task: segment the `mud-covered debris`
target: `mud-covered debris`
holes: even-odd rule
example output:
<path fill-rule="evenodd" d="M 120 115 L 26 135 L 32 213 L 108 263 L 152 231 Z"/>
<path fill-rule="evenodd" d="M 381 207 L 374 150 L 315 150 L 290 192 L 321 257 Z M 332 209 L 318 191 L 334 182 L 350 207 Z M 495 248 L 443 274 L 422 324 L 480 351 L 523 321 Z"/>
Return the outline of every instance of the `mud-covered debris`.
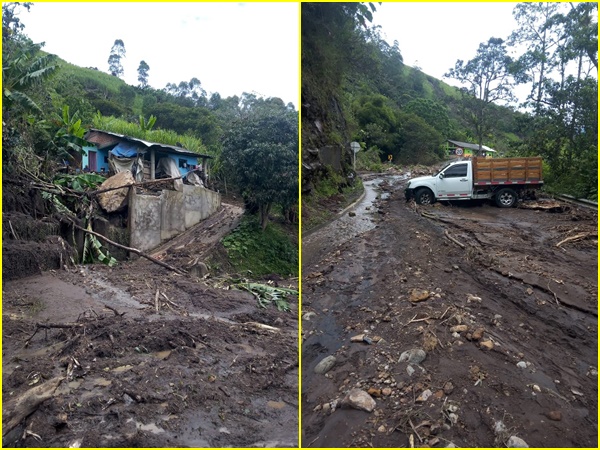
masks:
<path fill-rule="evenodd" d="M 376 402 L 368 393 L 361 389 L 355 388 L 348 392 L 348 394 L 342 399 L 341 404 L 342 407 L 356 409 L 368 412 L 372 412 L 375 408 Z"/>
<path fill-rule="evenodd" d="M 333 355 L 331 355 L 326 357 L 318 363 L 314 369 L 314 372 L 318 374 L 324 374 L 326 373 L 333 368 L 336 362 L 336 357 Z"/>
<path fill-rule="evenodd" d="M 399 362 L 408 362 L 412 364 L 419 364 L 424 361 L 427 355 L 423 349 L 417 348 L 413 348 L 402 353 L 400 357 Z"/>
<path fill-rule="evenodd" d="M 356 212 L 354 211 L 350 211 L 348 214 L 349 217 L 354 217 L 356 216 Z"/>

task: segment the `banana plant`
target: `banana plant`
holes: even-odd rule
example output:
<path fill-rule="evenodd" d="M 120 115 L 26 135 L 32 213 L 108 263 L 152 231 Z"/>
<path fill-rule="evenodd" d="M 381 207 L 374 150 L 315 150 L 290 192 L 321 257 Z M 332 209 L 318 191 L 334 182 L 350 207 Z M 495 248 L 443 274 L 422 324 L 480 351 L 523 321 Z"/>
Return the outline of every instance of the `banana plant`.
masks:
<path fill-rule="evenodd" d="M 146 122 L 146 119 L 142 116 L 144 115 L 140 115 L 139 118 L 139 125 L 142 131 L 151 131 L 157 119 L 154 115 L 150 115 L 150 116 Z"/>

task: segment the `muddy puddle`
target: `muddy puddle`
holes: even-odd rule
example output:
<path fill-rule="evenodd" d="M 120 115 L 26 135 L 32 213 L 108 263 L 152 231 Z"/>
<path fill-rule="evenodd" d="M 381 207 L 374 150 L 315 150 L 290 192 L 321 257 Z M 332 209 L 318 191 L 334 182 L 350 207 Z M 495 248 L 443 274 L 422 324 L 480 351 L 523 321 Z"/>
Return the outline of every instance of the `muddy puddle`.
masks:
<path fill-rule="evenodd" d="M 383 192 L 381 188 L 382 183 L 393 186 L 405 180 L 407 176 L 403 175 L 377 176 L 370 175 L 363 178 L 364 194 L 358 202 L 343 211 L 336 220 L 307 234 L 303 235 L 302 244 L 302 255 L 303 265 L 309 265 L 318 260 L 320 255 L 330 252 L 334 247 L 344 243 L 376 227 L 377 223 L 378 209 L 377 205 L 380 201 L 389 199 L 389 192 Z"/>

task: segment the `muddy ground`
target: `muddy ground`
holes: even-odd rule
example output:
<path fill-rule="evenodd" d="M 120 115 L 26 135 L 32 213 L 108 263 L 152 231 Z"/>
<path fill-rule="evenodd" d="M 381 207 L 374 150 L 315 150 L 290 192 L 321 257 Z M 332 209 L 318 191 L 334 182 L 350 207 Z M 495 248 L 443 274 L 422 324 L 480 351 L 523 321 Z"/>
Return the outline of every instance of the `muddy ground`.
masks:
<path fill-rule="evenodd" d="M 523 204 L 519 208 L 501 209 L 488 202 L 440 203 L 423 207 L 404 201 L 403 190 L 408 173 L 367 176 L 367 196 L 335 223 L 303 236 L 302 447 L 498 447 L 528 445 L 532 447 L 597 447 L 597 211 L 552 202 Z M 370 394 L 363 404 L 371 412 L 350 408 L 346 394 L 355 387 Z M 314 372 L 318 363 L 333 354 L 336 364 L 322 375 Z M 411 349 L 421 349 L 408 361 L 400 356 Z"/>
<path fill-rule="evenodd" d="M 51 447 L 298 447 L 298 415 L 297 298 L 290 298 L 291 312 L 278 311 L 276 307 L 259 308 L 257 301 L 249 292 L 227 289 L 228 282 L 211 274 L 206 278 L 192 278 L 175 273 L 142 258 L 111 268 L 102 265 L 72 266 L 46 271 L 36 276 L 3 282 L 3 446 Z M 237 223 L 241 209 L 226 204 L 220 212 L 155 251 L 154 256 L 175 267 L 184 268 L 195 259 L 206 260 L 220 238 Z M 35 387 L 44 402 L 28 396 L 25 404 L 32 407 L 24 420 L 19 420 L 15 403 Z"/>

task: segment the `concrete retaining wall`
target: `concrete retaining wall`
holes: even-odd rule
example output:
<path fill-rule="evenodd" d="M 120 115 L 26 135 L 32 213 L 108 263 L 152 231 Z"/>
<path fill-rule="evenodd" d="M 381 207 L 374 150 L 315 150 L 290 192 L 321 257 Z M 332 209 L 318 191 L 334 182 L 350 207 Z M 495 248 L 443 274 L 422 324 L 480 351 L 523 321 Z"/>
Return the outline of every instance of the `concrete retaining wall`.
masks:
<path fill-rule="evenodd" d="M 168 190 L 163 190 L 160 195 L 148 195 L 138 194 L 131 190 L 129 200 L 129 220 L 130 246 L 143 251 L 151 250 L 163 242 L 172 238 L 216 212 L 221 204 L 221 198 L 219 193 L 197 186 L 183 185 L 183 192 Z"/>

